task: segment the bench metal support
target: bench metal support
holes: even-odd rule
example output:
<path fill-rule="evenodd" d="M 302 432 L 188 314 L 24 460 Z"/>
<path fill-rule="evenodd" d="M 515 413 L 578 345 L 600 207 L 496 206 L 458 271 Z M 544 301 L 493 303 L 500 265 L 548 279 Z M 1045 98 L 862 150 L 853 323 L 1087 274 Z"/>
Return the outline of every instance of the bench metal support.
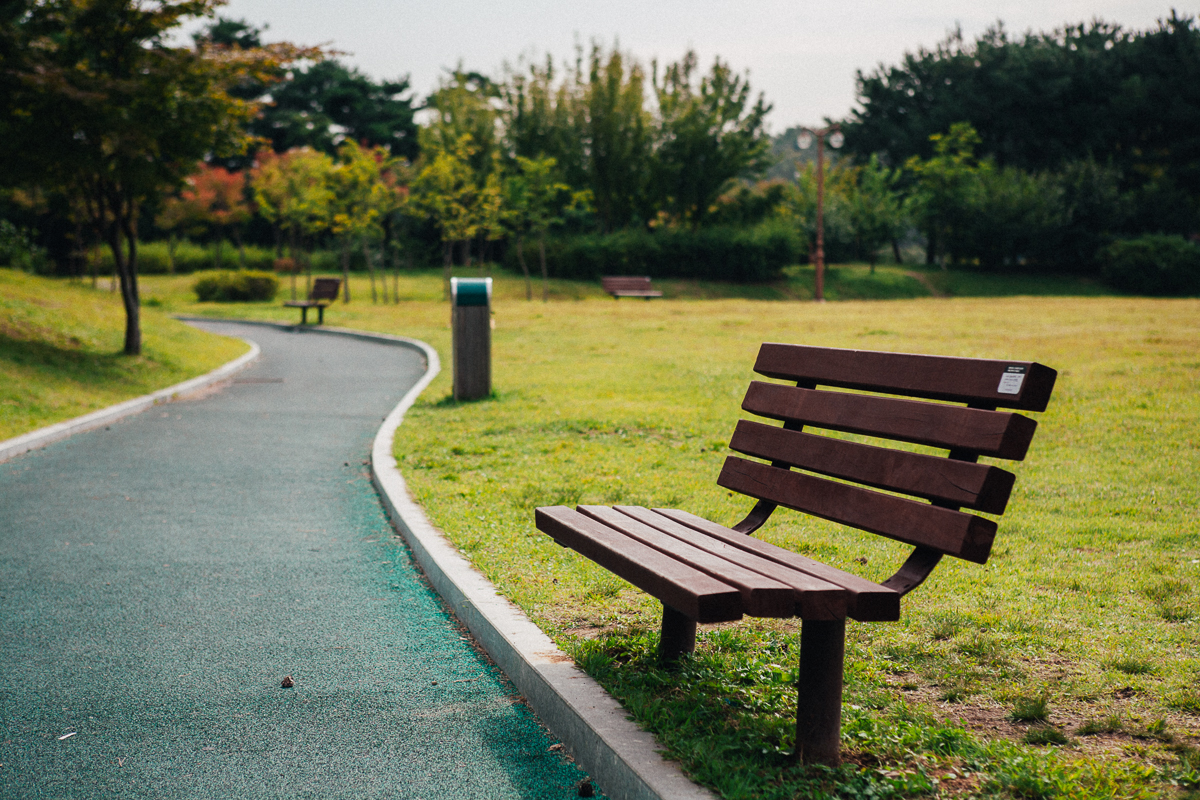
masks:
<path fill-rule="evenodd" d="M 676 662 L 682 654 L 692 652 L 695 646 L 696 630 L 696 622 L 664 603 L 659 652 L 659 659 L 661 663 L 668 665 Z"/>
<path fill-rule="evenodd" d="M 798 701 L 795 758 L 805 764 L 823 764 L 834 766 L 840 763 L 840 733 L 843 675 L 845 620 L 824 621 L 804 620 L 801 629 L 801 646 L 798 685 Z"/>

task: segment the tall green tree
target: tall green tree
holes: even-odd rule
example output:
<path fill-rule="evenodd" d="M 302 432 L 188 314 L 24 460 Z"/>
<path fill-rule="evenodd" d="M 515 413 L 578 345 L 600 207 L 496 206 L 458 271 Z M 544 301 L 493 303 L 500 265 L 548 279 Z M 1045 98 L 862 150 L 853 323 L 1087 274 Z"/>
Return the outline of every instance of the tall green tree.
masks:
<path fill-rule="evenodd" d="M 137 275 L 137 231 L 141 206 L 177 186 L 198 161 L 207 156 L 238 153 L 248 142 L 245 126 L 255 112 L 254 103 L 231 96 L 229 89 L 249 74 L 264 78 L 292 59 L 304 54 L 288 46 L 242 51 L 235 55 L 201 46 L 195 49 L 171 45 L 171 36 L 184 20 L 213 13 L 218 0 L 162 0 L 150 4 L 133 0 L 18 0 L 19 14 L 6 4 L 0 43 L 15 56 L 5 63 L 0 113 L 0 181 L 53 188 L 76 198 L 113 253 L 126 315 L 124 352 L 133 356 L 142 352 Z"/>
<path fill-rule="evenodd" d="M 770 165 L 769 151 L 771 143 L 765 131 L 765 118 L 771 107 L 760 94 L 754 104 L 750 106 L 750 87 L 747 79 L 734 73 L 728 64 L 716 59 L 709 73 L 696 80 L 698 61 L 695 51 L 689 51 L 683 59 L 666 67 L 660 84 L 655 77 L 654 88 L 657 99 L 659 124 L 655 154 L 655 176 L 658 204 L 678 219 L 696 227 L 710 216 L 717 199 L 736 177 L 755 177 Z"/>
<path fill-rule="evenodd" d="M 879 249 L 901 236 L 908 223 L 906 205 L 898 189 L 900 170 L 883 167 L 877 156 L 872 155 L 866 164 L 853 170 L 854 180 L 850 188 L 847 200 L 849 223 L 858 251 L 868 259 L 870 270 L 874 273 Z"/>
<path fill-rule="evenodd" d="M 975 153 L 981 139 L 969 123 L 961 122 L 951 125 L 948 133 L 930 136 L 935 153 L 930 159 L 910 158 L 904 167 L 915 177 L 912 195 L 913 213 L 927 240 L 927 263 L 935 263 L 944 252 L 952 262 L 960 261 L 968 234 L 974 223 L 973 210 L 981 204 L 980 194 L 982 190 L 981 173 L 994 169 L 990 162 L 978 160 Z"/>
<path fill-rule="evenodd" d="M 370 146 L 385 146 L 392 155 L 415 159 L 419 148 L 413 98 L 408 78 L 376 82 L 353 67 L 349 67 L 333 58 L 292 71 L 269 90 L 269 99 L 250 127 L 251 132 L 270 141 L 277 153 L 305 145 L 334 156 L 343 141 L 349 140 Z"/>
<path fill-rule="evenodd" d="M 454 245 L 472 238 L 478 232 L 476 208 L 480 190 L 470 163 L 475 147 L 469 134 L 464 134 L 448 149 L 442 149 L 430 141 L 426 142 L 424 162 L 412 181 L 410 211 L 431 218 L 437 224 L 443 245 L 444 297 L 449 298 Z"/>

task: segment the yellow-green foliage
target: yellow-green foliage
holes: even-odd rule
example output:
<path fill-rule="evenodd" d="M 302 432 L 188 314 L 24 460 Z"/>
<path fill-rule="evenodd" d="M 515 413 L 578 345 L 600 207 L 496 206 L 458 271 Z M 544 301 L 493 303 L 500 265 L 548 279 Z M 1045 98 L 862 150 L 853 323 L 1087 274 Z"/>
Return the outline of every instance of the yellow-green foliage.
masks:
<path fill-rule="evenodd" d="M 207 372 L 247 351 L 244 343 L 198 331 L 152 308 L 142 308 L 143 356 L 121 356 L 125 319 L 119 294 L 109 292 L 104 280 L 99 291 L 78 283 L 36 277 L 0 268 L 0 441 L 159 389 Z"/>

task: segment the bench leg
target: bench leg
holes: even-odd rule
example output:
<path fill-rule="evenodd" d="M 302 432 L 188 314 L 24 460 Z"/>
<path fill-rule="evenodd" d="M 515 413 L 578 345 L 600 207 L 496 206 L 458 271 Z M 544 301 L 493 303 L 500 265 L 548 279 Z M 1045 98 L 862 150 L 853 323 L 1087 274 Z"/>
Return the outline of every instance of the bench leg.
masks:
<path fill-rule="evenodd" d="M 323 314 L 324 306 L 317 306 L 318 314 L 318 325 L 323 325 Z"/>
<path fill-rule="evenodd" d="M 301 310 L 302 316 L 301 324 L 302 326 L 306 324 L 307 314 L 307 307 L 301 306 Z"/>
<path fill-rule="evenodd" d="M 682 654 L 692 652 L 695 646 L 696 622 L 665 604 L 663 604 L 663 616 L 659 650 L 659 661 L 665 664 L 675 663 Z"/>
<path fill-rule="evenodd" d="M 795 754 L 798 760 L 806 764 L 818 763 L 834 766 L 840 763 L 840 733 L 845 624 L 844 620 L 826 621 L 806 620 L 802 622 Z"/>

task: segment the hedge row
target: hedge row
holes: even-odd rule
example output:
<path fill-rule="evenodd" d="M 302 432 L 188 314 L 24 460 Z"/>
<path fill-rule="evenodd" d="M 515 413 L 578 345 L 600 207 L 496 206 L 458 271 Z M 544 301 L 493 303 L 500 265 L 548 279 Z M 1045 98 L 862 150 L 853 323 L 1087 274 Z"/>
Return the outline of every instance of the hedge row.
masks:
<path fill-rule="evenodd" d="M 790 226 L 778 223 L 767 223 L 752 228 L 714 227 L 699 230 L 673 229 L 650 232 L 641 229 L 547 239 L 547 272 L 558 278 L 593 281 L 604 275 L 645 275 L 655 278 L 687 278 L 747 283 L 770 281 L 781 276 L 783 267 L 799 262 L 803 251 L 798 233 Z M 524 250 L 530 270 L 536 272 L 538 260 L 536 243 L 527 240 Z M 515 248 L 510 245 L 505 255 L 505 267 L 520 270 Z"/>
<path fill-rule="evenodd" d="M 218 266 L 216 249 L 213 245 L 203 246 L 187 241 L 176 242 L 174 257 L 176 273 L 185 274 L 214 269 L 237 269 L 240 265 L 238 249 L 231 243 L 226 243 L 222 249 Z M 168 242 L 139 242 L 138 251 L 138 274 L 168 274 L 170 265 Z M 275 254 L 272 249 L 246 245 L 245 250 L 245 267 L 251 270 L 274 271 Z M 312 253 L 313 271 L 328 272 L 340 270 L 337 252 L 321 250 Z M 110 274 L 114 266 L 111 251 L 106 247 L 99 251 L 101 261 L 100 274 Z"/>
<path fill-rule="evenodd" d="M 1102 273 L 1105 281 L 1117 289 L 1135 294 L 1158 296 L 1200 295 L 1200 247 L 1181 236 L 1156 234 L 1115 242 L 1101 251 Z"/>
<path fill-rule="evenodd" d="M 236 271 L 223 270 L 201 273 L 193 284 L 193 288 L 200 302 L 268 301 L 273 299 L 278 289 L 279 281 L 273 273 L 258 271 Z"/>

